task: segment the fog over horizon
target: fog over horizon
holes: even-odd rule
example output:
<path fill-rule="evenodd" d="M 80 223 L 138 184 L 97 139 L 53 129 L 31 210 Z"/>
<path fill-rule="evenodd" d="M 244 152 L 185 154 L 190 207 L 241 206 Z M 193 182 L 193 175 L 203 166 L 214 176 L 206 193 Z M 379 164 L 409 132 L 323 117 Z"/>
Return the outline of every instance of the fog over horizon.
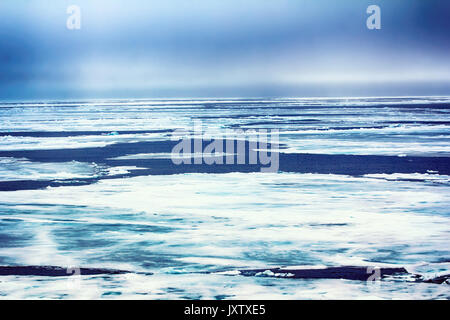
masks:
<path fill-rule="evenodd" d="M 84 0 L 59 1 L 31 0 L 3 0 L 0 4 L 0 100 L 14 100 L 116 98 L 240 97 L 389 96 L 450 95 L 450 2 L 410 0 L 386 1 L 279 0 L 275 1 L 201 0 L 192 1 Z M 381 8 L 381 30 L 370 30 L 366 28 L 367 7 L 374 4 Z M 78 5 L 81 9 L 81 30 L 68 30 L 66 26 L 68 5 Z"/>

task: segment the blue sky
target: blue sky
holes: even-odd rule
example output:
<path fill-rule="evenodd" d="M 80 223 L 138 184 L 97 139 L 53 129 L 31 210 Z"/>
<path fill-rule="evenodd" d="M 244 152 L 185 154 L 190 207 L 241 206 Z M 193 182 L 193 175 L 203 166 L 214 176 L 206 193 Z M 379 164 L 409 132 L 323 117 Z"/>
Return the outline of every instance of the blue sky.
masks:
<path fill-rule="evenodd" d="M 1 0 L 0 5 L 0 100 L 96 98 L 208 97 L 309 96 L 443 95 L 450 94 L 450 1 L 426 0 L 367 1 L 363 0 L 183 0 L 150 1 L 128 0 L 72 0 L 68 1 L 40 0 Z M 381 7 L 381 30 L 367 30 L 366 25 L 366 9 L 371 3 Z M 81 8 L 81 30 L 66 29 L 66 8 L 73 3 Z"/>

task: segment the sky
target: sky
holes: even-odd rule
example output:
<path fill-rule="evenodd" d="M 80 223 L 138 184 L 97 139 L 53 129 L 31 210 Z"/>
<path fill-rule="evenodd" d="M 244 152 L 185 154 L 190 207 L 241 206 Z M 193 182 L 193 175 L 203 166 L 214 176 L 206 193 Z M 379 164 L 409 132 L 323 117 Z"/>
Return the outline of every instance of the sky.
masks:
<path fill-rule="evenodd" d="M 0 100 L 34 100 L 104 98 L 250 97 L 383 96 L 450 95 L 450 1 L 428 0 L 208 0 L 0 0 Z M 365 24 L 369 14 L 365 11 L 369 5 L 378 5 L 381 10 L 381 30 L 369 30 Z M 69 5 L 77 5 L 81 10 L 81 29 L 69 30 L 65 24 L 70 15 L 66 12 Z"/>

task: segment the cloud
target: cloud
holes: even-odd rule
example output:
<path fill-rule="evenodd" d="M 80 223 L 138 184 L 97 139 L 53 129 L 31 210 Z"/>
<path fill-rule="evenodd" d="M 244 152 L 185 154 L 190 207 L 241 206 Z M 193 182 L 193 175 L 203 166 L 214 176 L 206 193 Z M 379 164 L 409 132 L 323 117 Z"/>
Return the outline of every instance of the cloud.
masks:
<path fill-rule="evenodd" d="M 450 63 L 448 59 L 450 23 L 447 16 L 450 4 L 442 1 L 401 0 L 397 1 L 377 1 L 382 11 L 382 29 L 374 31 L 366 28 L 366 9 L 371 1 L 293 0 L 262 1 L 256 0 L 196 0 L 192 1 L 84 0 L 62 1 L 28 0 L 3 0 L 0 4 L 0 94 L 5 98 L 55 98 L 76 96 L 103 97 L 113 94 L 145 96 L 150 95 L 222 95 L 288 94 L 312 95 L 316 93 L 341 92 L 351 96 L 352 84 L 356 95 L 362 92 L 376 92 L 391 91 L 393 82 L 400 92 L 416 93 L 419 87 L 422 94 L 447 93 L 450 82 Z M 82 16 L 81 30 L 66 30 L 66 7 L 71 4 L 80 5 Z"/>

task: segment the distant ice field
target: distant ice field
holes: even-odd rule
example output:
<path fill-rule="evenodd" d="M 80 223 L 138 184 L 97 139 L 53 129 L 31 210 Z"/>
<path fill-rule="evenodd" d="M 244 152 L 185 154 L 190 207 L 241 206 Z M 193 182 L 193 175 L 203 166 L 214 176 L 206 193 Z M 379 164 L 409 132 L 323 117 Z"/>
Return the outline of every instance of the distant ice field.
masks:
<path fill-rule="evenodd" d="M 450 285 L 425 282 L 450 273 L 450 97 L 399 97 L 391 98 L 118 100 L 7 102 L 0 105 L 0 297 L 12 299 L 48 298 L 54 299 L 102 298 L 185 299 L 354 299 L 363 298 L 398 299 L 450 299 Z M 258 165 L 174 165 L 171 160 L 171 150 L 176 143 L 171 136 L 173 130 L 182 129 L 189 133 L 200 120 L 209 137 L 221 137 L 226 130 L 279 129 L 279 172 L 263 173 Z M 242 270 L 281 268 L 292 270 L 340 266 L 404 267 L 409 274 L 374 282 L 340 279 L 297 279 L 261 272 L 254 276 L 243 276 Z M 82 275 L 78 278 L 35 275 L 24 276 L 8 270 L 12 266 L 40 266 L 96 268 L 124 270 L 124 274 Z M 412 275 L 420 275 L 420 281 L 413 280 Z"/>

